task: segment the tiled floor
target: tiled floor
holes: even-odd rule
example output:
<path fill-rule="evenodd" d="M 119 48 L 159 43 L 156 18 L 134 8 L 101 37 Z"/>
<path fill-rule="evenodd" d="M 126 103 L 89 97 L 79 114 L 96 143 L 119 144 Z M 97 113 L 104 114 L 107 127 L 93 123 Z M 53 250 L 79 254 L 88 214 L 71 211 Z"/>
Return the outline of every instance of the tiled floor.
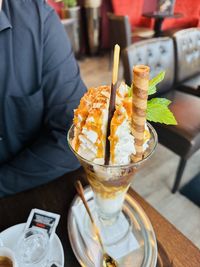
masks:
<path fill-rule="evenodd" d="M 136 176 L 132 185 L 135 190 L 141 195 L 184 234 L 195 244 L 200 248 L 200 208 L 179 193 L 173 194 L 170 192 L 173 183 L 177 166 L 179 161 L 179 157 L 161 145 L 158 145 L 156 152 L 150 160 L 141 169 Z M 108 56 L 106 55 L 102 57 L 86 58 L 79 62 L 80 67 L 83 80 L 88 87 L 96 86 L 106 84 L 110 84 L 111 78 L 111 70 L 109 70 L 109 65 Z M 187 165 L 183 176 L 182 183 L 183 184 L 190 180 L 196 173 L 200 172 L 200 150 L 190 159 Z M 122 66 L 120 67 L 119 76 L 119 80 L 122 80 L 123 76 Z"/>

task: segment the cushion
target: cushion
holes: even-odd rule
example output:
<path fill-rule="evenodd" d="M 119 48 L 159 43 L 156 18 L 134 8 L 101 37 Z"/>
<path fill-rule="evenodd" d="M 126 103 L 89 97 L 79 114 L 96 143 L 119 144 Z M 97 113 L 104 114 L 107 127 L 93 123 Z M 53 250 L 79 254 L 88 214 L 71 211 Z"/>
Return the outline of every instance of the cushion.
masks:
<path fill-rule="evenodd" d="M 198 17 L 194 17 L 190 16 L 191 17 L 175 18 L 166 18 L 163 23 L 162 28 L 162 30 L 169 30 L 175 28 L 179 28 L 181 29 L 195 27 L 198 25 L 198 21 L 199 21 Z"/>
<path fill-rule="evenodd" d="M 192 77 L 196 74 L 200 73 L 200 29 L 196 28 L 189 28 L 191 29 L 187 29 L 176 32 L 174 35 L 176 51 L 176 60 L 177 64 L 176 73 L 176 80 L 178 83 L 182 82 L 187 79 Z"/>
<path fill-rule="evenodd" d="M 124 50 L 123 54 L 124 74 L 125 79 L 126 83 L 130 85 L 132 81 L 132 69 L 134 65 L 140 64 L 149 65 L 151 70 L 151 78 L 156 76 L 160 72 L 164 70 L 166 71 L 165 79 L 158 86 L 158 90 L 160 94 L 166 91 L 170 90 L 171 87 L 174 81 L 174 47 L 172 39 L 168 37 L 163 37 L 161 38 L 154 38 L 143 41 L 138 42 L 133 44 Z"/>
<path fill-rule="evenodd" d="M 182 18 L 174 19 L 166 19 L 163 24 L 163 30 L 165 30 L 173 28 L 181 28 L 196 27 L 198 24 L 199 17 L 200 11 L 200 1 L 198 0 L 175 0 L 174 12 L 176 13 L 177 12 L 182 14 L 183 16 Z"/>
<path fill-rule="evenodd" d="M 179 125 L 175 126 L 171 126 L 162 124 L 155 124 L 154 127 L 156 128 L 160 142 L 169 148 L 177 154 L 183 157 L 188 158 L 196 151 L 200 148 L 200 98 L 184 93 L 177 91 L 173 90 L 163 95 L 163 96 L 171 100 L 170 109 L 173 113 Z M 170 142 L 173 138 L 174 142 Z"/>
<path fill-rule="evenodd" d="M 199 74 L 194 77 L 189 79 L 182 83 L 182 85 L 187 86 L 185 87 L 189 87 L 195 90 L 200 89 L 200 74 Z"/>
<path fill-rule="evenodd" d="M 195 76 L 191 78 L 190 78 L 182 83 L 177 87 L 177 89 L 185 92 L 191 94 L 195 95 L 200 97 L 200 74 L 199 74 Z"/>
<path fill-rule="evenodd" d="M 144 0 L 112 0 L 113 9 L 115 14 L 118 15 L 127 15 L 129 18 L 131 25 L 133 26 L 150 27 L 151 25 L 151 19 L 146 18 L 142 18 L 143 8 Z"/>

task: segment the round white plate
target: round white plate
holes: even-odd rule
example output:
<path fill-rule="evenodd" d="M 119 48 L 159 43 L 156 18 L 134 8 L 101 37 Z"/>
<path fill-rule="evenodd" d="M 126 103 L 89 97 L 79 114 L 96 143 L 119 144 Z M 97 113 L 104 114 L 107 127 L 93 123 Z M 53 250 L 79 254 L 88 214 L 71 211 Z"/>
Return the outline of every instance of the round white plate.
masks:
<path fill-rule="evenodd" d="M 21 223 L 8 228 L 0 233 L 0 238 L 2 241 L 4 246 L 14 249 L 15 246 L 18 240 L 24 229 L 25 225 L 25 223 Z M 60 240 L 56 233 L 50 245 L 50 249 L 49 254 L 50 256 L 49 261 L 55 261 L 61 263 L 62 267 L 64 267 L 64 253 L 62 245 Z"/>

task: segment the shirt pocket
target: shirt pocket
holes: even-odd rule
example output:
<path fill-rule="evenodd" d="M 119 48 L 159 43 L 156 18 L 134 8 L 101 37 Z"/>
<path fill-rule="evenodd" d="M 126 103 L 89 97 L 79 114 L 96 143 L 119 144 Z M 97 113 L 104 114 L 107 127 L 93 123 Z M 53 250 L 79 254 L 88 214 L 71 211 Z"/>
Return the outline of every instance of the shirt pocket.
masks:
<path fill-rule="evenodd" d="M 38 134 L 40 129 L 42 125 L 44 113 L 44 107 L 43 90 L 40 89 L 32 95 L 20 96 L 7 96 L 5 117 L 6 125 L 7 130 L 13 130 L 12 134 L 16 134 L 21 141 L 27 141 L 32 139 Z"/>

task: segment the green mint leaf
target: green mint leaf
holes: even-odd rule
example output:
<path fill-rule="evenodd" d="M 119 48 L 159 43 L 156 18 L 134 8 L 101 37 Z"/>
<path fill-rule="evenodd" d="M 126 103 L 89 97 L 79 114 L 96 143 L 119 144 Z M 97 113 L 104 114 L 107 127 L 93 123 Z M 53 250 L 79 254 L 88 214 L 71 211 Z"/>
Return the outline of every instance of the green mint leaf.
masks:
<path fill-rule="evenodd" d="M 172 102 L 168 99 L 164 98 L 153 98 L 147 102 L 152 104 L 150 105 L 156 104 L 165 105 L 163 106 L 167 106 Z"/>
<path fill-rule="evenodd" d="M 170 100 L 162 98 L 153 98 L 147 102 L 147 120 L 150 121 L 167 124 L 168 125 L 177 125 L 177 122 L 172 112 L 169 110 L 168 105 L 170 104 Z"/>
<path fill-rule="evenodd" d="M 152 95 L 152 94 L 156 93 L 156 85 L 162 81 L 164 79 L 165 75 L 165 71 L 160 72 L 156 77 L 155 77 L 149 81 L 149 84 L 148 95 Z"/>

